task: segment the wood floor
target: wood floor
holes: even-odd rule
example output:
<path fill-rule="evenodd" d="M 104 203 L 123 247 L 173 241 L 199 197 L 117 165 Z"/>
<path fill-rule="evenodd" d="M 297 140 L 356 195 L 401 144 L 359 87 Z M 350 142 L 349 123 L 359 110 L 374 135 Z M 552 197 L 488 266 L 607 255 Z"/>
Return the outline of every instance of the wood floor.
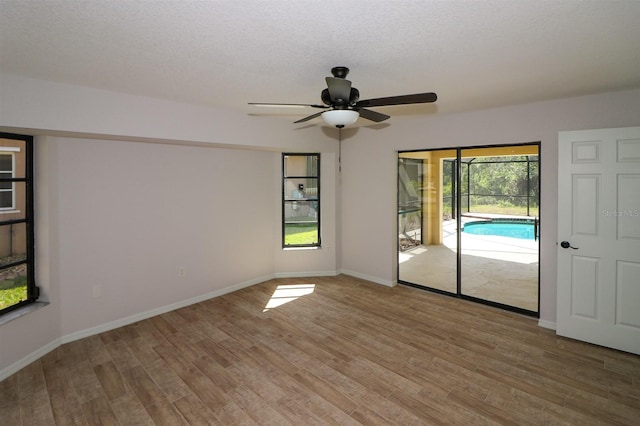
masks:
<path fill-rule="evenodd" d="M 640 424 L 640 357 L 558 337 L 553 332 L 539 327 L 533 319 L 407 287 L 389 288 L 346 276 L 326 278 L 278 279 L 121 328 L 66 344 L 0 383 L 0 425 L 104 425 L 257 424 L 263 425 L 438 424 L 474 425 L 479 424 Z"/>

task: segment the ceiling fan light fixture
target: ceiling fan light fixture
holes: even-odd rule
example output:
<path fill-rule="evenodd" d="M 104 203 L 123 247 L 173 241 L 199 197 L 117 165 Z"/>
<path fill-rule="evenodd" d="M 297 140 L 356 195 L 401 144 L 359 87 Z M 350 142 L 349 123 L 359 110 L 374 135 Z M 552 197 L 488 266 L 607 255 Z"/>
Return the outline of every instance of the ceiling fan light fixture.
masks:
<path fill-rule="evenodd" d="M 358 111 L 351 110 L 347 109 L 333 109 L 322 113 L 322 118 L 327 124 L 332 126 L 341 128 L 348 125 L 354 124 L 357 120 L 359 116 Z"/>

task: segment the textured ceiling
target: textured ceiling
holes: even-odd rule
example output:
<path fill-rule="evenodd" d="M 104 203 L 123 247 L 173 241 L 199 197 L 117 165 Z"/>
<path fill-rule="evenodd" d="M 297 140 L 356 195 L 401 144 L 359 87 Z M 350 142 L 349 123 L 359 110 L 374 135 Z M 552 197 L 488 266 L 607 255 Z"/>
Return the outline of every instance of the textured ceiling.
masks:
<path fill-rule="evenodd" d="M 238 110 L 248 114 L 269 114 L 275 118 L 293 118 L 291 109 L 250 107 L 247 102 L 317 103 L 332 66 L 343 65 L 352 69 L 348 77 L 360 91 L 361 99 L 433 91 L 440 96 L 435 105 L 385 107 L 375 109 L 395 117 L 469 110 L 586 94 L 640 87 L 640 1 L 500 0 L 467 1 L 333 0 L 312 1 L 292 0 L 213 0 L 209 1 L 117 0 L 0 0 L 0 72 L 154 97 Z M 318 111 L 294 110 L 302 116 Z"/>

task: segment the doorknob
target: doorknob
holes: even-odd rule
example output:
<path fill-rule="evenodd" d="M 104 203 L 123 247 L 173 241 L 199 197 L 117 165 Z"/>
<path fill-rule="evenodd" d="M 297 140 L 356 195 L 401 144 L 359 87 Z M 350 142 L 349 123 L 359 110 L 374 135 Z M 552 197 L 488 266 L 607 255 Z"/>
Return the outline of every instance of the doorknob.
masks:
<path fill-rule="evenodd" d="M 578 249 L 578 247 L 574 247 L 567 241 L 562 241 L 560 244 L 562 248 L 566 249 L 569 248 L 576 250 Z"/>

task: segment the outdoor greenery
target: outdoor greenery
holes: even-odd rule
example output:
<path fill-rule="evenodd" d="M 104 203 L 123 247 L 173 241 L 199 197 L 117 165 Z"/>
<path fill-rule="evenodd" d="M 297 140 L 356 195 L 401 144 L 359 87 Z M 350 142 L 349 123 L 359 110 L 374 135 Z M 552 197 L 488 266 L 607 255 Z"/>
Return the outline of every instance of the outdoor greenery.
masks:
<path fill-rule="evenodd" d="M 539 165 L 537 156 L 529 156 L 529 163 L 526 156 L 510 156 L 508 157 L 486 157 L 474 159 L 463 159 L 461 180 L 462 212 L 487 213 L 538 216 L 539 175 Z M 446 161 L 443 166 L 443 196 L 445 200 L 444 213 L 445 218 L 451 218 L 451 213 L 450 198 L 452 194 L 452 169 L 456 163 L 452 161 Z"/>
<path fill-rule="evenodd" d="M 539 160 L 536 155 L 467 158 L 461 158 L 459 188 L 457 177 L 457 160 L 453 158 L 442 159 L 442 191 L 440 195 L 442 203 L 442 220 L 447 221 L 455 218 L 457 213 L 465 214 L 481 213 L 520 216 L 539 216 Z M 400 249 L 404 251 L 422 243 L 423 217 L 425 203 L 435 203 L 438 192 L 437 188 L 431 187 L 438 182 L 434 179 L 427 182 L 425 174 L 434 165 L 421 159 L 407 158 L 400 158 L 398 173 L 398 225 Z M 459 192 L 460 198 L 456 196 Z"/>
<path fill-rule="evenodd" d="M 318 232 L 318 226 L 316 222 L 312 223 L 291 224 L 287 223 L 285 227 L 285 245 L 306 245 L 317 244 L 319 239 Z"/>
<path fill-rule="evenodd" d="M 0 310 L 16 304 L 27 299 L 27 294 L 26 277 L 16 277 L 18 278 L 0 281 Z"/>

